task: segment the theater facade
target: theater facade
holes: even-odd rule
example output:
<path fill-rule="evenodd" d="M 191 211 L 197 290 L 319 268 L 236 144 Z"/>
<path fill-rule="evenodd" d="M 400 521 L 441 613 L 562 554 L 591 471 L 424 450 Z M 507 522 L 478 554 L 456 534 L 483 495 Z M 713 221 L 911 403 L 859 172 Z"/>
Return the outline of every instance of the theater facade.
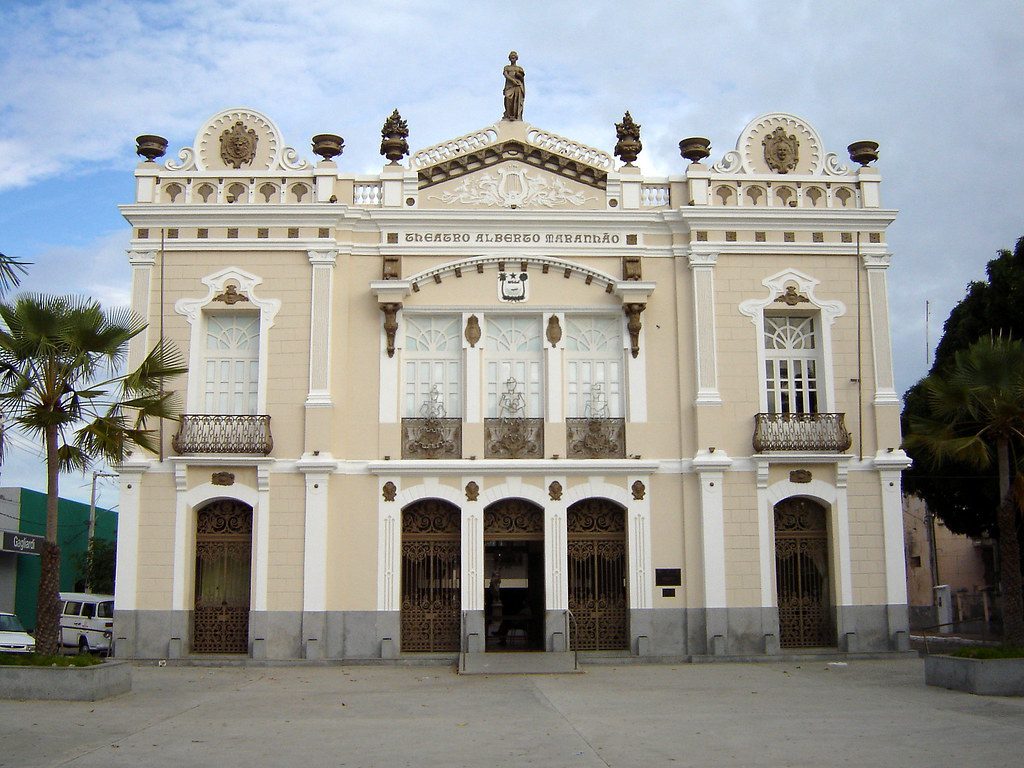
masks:
<path fill-rule="evenodd" d="M 314 160 L 291 148 L 270 117 L 248 108 L 227 109 L 200 125 L 194 143 L 166 162 L 160 136 L 140 136 L 135 201 L 121 208 L 131 228 L 132 303 L 150 326 L 130 352 L 135 365 L 162 333 L 188 357 L 189 374 L 167 384 L 181 396 L 182 420 L 163 423 L 159 456 L 136 450 L 122 466 L 115 635 L 118 657 L 155 659 L 232 653 L 267 659 L 389 659 L 442 654 L 472 664 L 530 650 L 555 659 L 576 653 L 666 658 L 774 655 L 799 647 L 864 652 L 904 649 L 908 641 L 900 482 L 903 467 L 889 328 L 886 229 L 897 213 L 882 206 L 876 144 L 858 141 L 840 158 L 802 118 L 778 112 L 755 118 L 716 161 L 705 138 L 684 139 L 677 174 L 655 178 L 642 173 L 640 126 L 627 114 L 609 133 L 610 153 L 523 121 L 523 93 L 506 66 L 505 116 L 493 124 L 409 154 L 406 125 L 396 111 L 382 127 L 383 170 L 368 177 L 347 172 L 338 135 L 313 136 Z"/>

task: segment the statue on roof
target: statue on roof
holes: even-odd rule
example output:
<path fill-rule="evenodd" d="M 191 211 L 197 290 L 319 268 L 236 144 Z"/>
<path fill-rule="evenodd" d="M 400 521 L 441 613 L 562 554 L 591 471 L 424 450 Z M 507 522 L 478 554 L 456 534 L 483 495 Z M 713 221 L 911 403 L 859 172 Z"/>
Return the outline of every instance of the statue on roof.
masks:
<path fill-rule="evenodd" d="M 525 96 L 525 72 L 523 68 L 517 65 L 518 55 L 516 51 L 510 51 L 509 56 L 509 64 L 503 68 L 505 83 L 503 92 L 504 98 L 504 113 L 502 119 L 512 121 L 521 121 L 523 117 L 523 111 Z"/>

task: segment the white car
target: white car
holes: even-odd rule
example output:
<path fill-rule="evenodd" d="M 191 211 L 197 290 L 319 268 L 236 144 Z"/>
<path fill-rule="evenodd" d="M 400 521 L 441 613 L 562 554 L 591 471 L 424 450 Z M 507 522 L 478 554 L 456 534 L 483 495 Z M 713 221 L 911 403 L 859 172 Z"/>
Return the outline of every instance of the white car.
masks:
<path fill-rule="evenodd" d="M 23 626 L 17 616 L 11 613 L 0 613 L 0 653 L 35 653 L 35 639 L 25 631 Z"/>
<path fill-rule="evenodd" d="M 82 653 L 97 651 L 103 653 L 110 653 L 113 627 L 114 595 L 103 594 L 60 592 L 61 612 L 60 621 L 62 646 L 76 648 Z"/>

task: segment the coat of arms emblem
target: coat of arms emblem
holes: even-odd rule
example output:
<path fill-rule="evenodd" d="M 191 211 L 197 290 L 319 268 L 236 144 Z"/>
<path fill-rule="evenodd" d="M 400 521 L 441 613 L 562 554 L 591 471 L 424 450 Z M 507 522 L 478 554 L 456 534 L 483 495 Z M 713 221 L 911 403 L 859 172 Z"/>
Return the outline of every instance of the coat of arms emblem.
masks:
<path fill-rule="evenodd" d="M 770 134 L 763 139 L 762 143 L 764 150 L 764 158 L 770 169 L 778 173 L 784 174 L 795 169 L 798 162 L 798 155 L 799 143 L 795 135 L 787 135 L 782 127 L 778 127 Z"/>
<path fill-rule="evenodd" d="M 244 164 L 248 164 L 255 158 L 258 139 L 255 131 L 246 128 L 242 121 L 238 121 L 229 129 L 224 130 L 220 137 L 221 157 L 226 164 L 238 169 Z"/>

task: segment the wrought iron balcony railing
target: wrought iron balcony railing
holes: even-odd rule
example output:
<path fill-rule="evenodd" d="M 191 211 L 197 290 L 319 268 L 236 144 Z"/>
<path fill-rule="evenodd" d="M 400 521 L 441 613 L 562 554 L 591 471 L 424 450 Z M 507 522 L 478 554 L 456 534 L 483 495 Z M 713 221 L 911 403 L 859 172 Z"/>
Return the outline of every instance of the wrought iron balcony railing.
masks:
<path fill-rule="evenodd" d="M 179 430 L 172 439 L 172 447 L 179 455 L 212 453 L 217 454 L 269 454 L 273 447 L 269 415 L 189 414 L 181 417 Z"/>
<path fill-rule="evenodd" d="M 510 459 L 544 458 L 543 418 L 526 418 L 504 417 L 502 418 L 488 418 L 484 420 L 485 434 L 485 443 L 484 452 L 485 458 Z"/>
<path fill-rule="evenodd" d="M 462 422 L 460 418 L 428 417 L 424 418 L 402 418 L 402 457 L 406 459 L 441 459 L 462 458 Z"/>
<path fill-rule="evenodd" d="M 567 457 L 583 459 L 614 458 L 626 458 L 625 427 L 625 420 L 620 418 L 566 418 L 567 440 Z"/>
<path fill-rule="evenodd" d="M 753 448 L 756 452 L 773 451 L 797 451 L 842 452 L 850 448 L 853 440 L 844 423 L 845 413 L 760 413 L 755 415 L 755 425 L 753 437 Z"/>

